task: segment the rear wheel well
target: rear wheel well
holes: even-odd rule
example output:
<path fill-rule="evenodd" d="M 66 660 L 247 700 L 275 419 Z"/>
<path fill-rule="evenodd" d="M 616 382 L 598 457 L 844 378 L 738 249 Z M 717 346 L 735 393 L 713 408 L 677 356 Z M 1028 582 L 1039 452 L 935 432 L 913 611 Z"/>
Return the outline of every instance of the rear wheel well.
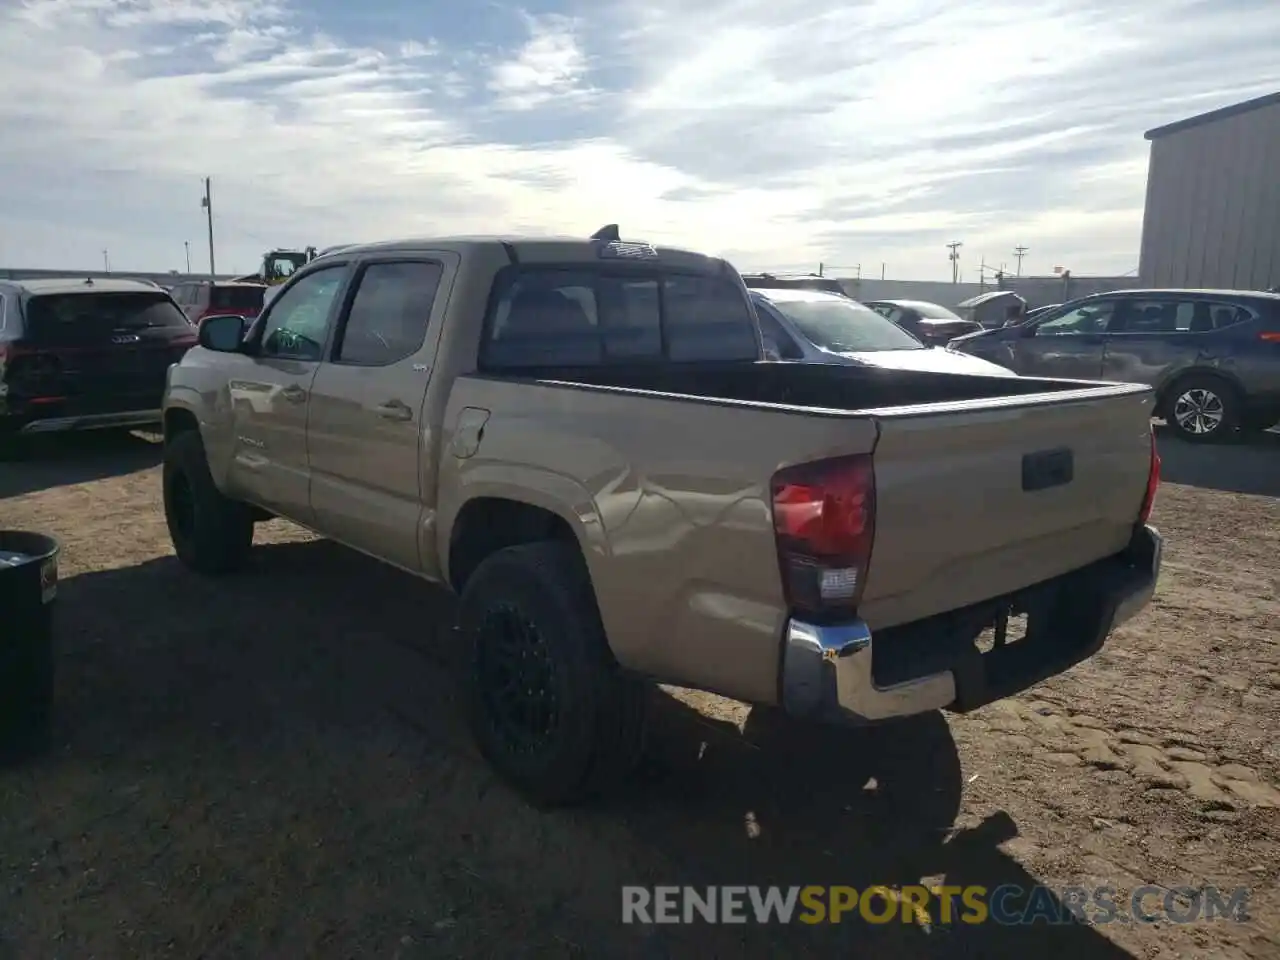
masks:
<path fill-rule="evenodd" d="M 493 497 L 483 497 L 469 501 L 455 518 L 450 538 L 449 561 L 449 580 L 454 589 L 460 592 L 472 574 L 487 557 L 503 549 L 522 544 L 544 541 L 565 542 L 579 550 L 578 541 L 566 520 L 549 510 L 519 501 Z"/>
<path fill-rule="evenodd" d="M 165 441 L 169 442 L 178 435 L 185 432 L 199 429 L 199 424 L 194 414 L 187 410 L 180 408 L 165 410 L 163 421 L 164 437 Z"/>
<path fill-rule="evenodd" d="M 1176 398 L 1178 390 L 1190 380 L 1204 379 L 1215 381 L 1231 394 L 1230 399 L 1238 399 L 1241 395 L 1241 389 L 1233 379 L 1226 375 L 1210 369 L 1192 369 L 1178 374 L 1165 385 L 1158 396 L 1157 414 L 1167 419 L 1173 413 L 1169 406 Z"/>

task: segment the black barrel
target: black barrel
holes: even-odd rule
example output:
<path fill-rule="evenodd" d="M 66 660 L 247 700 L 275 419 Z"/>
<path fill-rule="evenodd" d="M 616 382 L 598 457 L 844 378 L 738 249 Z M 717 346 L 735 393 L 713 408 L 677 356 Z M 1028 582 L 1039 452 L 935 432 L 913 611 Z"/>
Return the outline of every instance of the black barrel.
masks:
<path fill-rule="evenodd" d="M 53 613 L 57 594 L 59 544 L 54 538 L 36 533 L 0 530 L 0 760 L 22 759 L 43 750 L 48 744 L 52 715 L 54 683 Z"/>

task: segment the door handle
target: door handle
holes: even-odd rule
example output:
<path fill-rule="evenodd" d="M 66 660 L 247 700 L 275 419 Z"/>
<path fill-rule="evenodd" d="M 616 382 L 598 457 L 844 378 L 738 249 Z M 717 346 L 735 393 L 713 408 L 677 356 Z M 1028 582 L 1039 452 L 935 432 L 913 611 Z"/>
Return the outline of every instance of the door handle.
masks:
<path fill-rule="evenodd" d="M 393 399 L 376 407 L 375 410 L 379 416 L 385 419 L 400 421 L 406 421 L 412 419 L 412 411 L 408 406 L 398 399 Z"/>
<path fill-rule="evenodd" d="M 285 388 L 281 392 L 281 397 L 285 400 L 294 403 L 302 403 L 306 398 L 307 392 L 303 389 L 295 384 Z"/>

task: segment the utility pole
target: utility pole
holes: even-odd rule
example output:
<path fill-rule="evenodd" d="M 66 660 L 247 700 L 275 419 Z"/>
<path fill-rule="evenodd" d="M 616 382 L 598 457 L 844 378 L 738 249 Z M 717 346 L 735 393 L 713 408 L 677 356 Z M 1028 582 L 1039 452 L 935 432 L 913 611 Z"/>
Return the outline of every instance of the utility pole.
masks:
<path fill-rule="evenodd" d="M 1015 257 L 1017 261 L 1016 270 L 1016 276 L 1020 277 L 1023 257 L 1028 252 L 1028 248 L 1025 246 L 1019 245 L 1014 248 Z"/>
<path fill-rule="evenodd" d="M 204 181 L 205 191 L 202 200 L 202 207 L 206 210 L 208 238 L 209 268 L 210 280 L 216 279 L 213 226 L 213 213 L 211 201 L 211 181 L 207 176 Z"/>
<path fill-rule="evenodd" d="M 958 240 L 945 244 L 949 250 L 949 259 L 952 265 L 952 280 L 953 284 L 959 282 L 959 249 L 964 244 Z"/>
<path fill-rule="evenodd" d="M 882 262 L 881 277 L 882 282 L 885 278 L 886 266 L 885 262 Z"/>
<path fill-rule="evenodd" d="M 103 249 L 102 252 L 103 256 L 104 268 L 104 272 L 110 273 L 109 253 L 107 249 Z"/>
<path fill-rule="evenodd" d="M 820 261 L 818 269 L 818 276 L 821 277 L 824 275 L 824 264 Z"/>
<path fill-rule="evenodd" d="M 186 264 L 186 271 L 189 275 L 191 273 L 190 250 L 190 242 L 184 240 L 184 249 Z"/>

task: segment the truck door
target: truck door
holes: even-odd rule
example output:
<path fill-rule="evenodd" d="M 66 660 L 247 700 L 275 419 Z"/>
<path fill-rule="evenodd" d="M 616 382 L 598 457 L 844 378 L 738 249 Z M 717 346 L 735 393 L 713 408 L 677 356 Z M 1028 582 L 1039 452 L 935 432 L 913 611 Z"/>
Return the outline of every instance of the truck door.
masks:
<path fill-rule="evenodd" d="M 317 530 L 340 542 L 374 554 L 409 570 L 420 570 L 419 529 L 423 516 L 422 468 L 433 458 L 431 425 L 423 421 L 425 395 L 434 363 L 445 297 L 436 295 L 456 271 L 457 254 L 441 252 L 368 258 L 360 263 L 336 329 L 331 355 L 320 367 L 313 385 L 307 444 L 311 469 L 311 505 Z"/>
<path fill-rule="evenodd" d="M 259 343 L 255 354 L 239 360 L 228 382 L 233 421 L 232 454 L 227 477 L 229 492 L 304 523 L 311 523 L 306 428 L 312 386 L 347 272 L 347 264 L 340 263 L 312 272 L 291 285 L 262 317 L 260 328 L 250 335 Z"/>

